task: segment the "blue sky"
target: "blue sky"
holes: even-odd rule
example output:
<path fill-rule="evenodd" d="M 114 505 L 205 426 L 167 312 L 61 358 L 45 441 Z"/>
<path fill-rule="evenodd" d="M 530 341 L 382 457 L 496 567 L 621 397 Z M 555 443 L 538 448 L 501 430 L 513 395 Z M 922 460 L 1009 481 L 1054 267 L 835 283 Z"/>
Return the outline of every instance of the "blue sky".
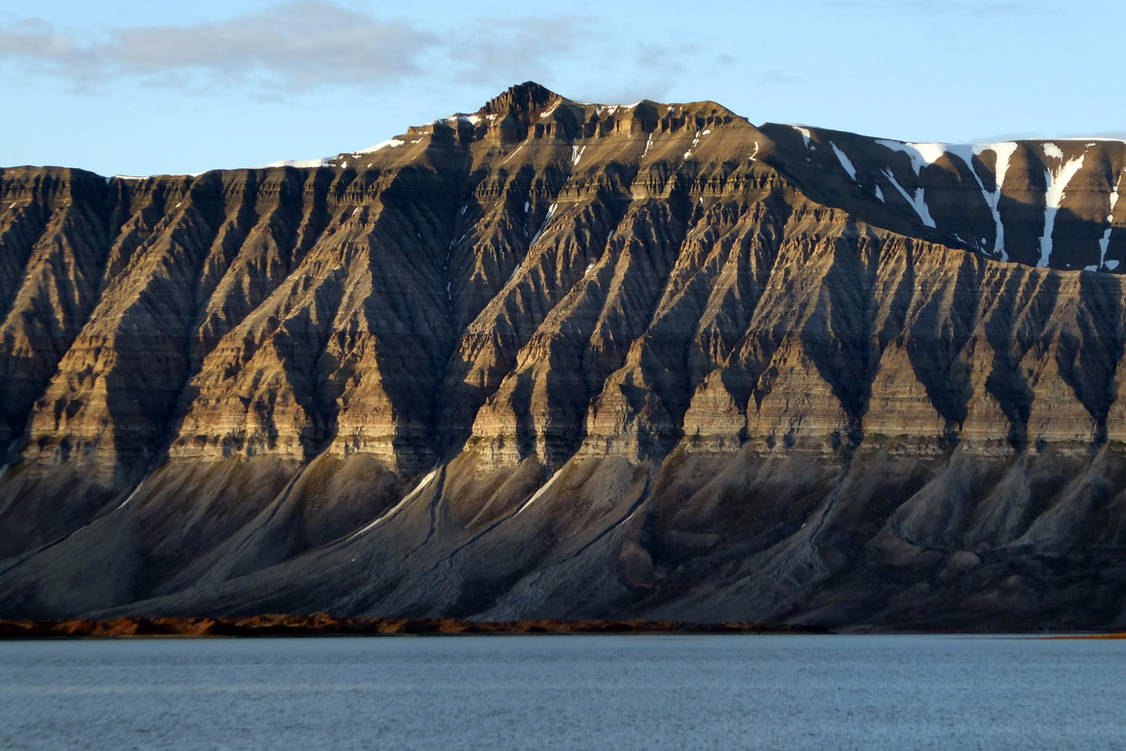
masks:
<path fill-rule="evenodd" d="M 281 159 L 307 159 L 362 148 L 454 111 L 472 111 L 510 84 L 531 79 L 576 100 L 606 102 L 715 100 L 754 121 L 803 123 L 907 140 L 976 141 L 994 138 L 1116 134 L 1126 132 L 1119 36 L 1126 23 L 1126 5 L 1119 0 L 1079 0 L 1069 3 L 1014 0 L 815 0 L 784 2 L 694 0 L 687 3 L 573 0 L 567 3 L 485 2 L 386 3 L 363 0 L 200 0 L 180 2 L 42 0 L 0 10 L 0 95 L 7 111 L 0 121 L 0 165 L 39 164 L 78 166 L 105 174 L 179 173 L 257 165 Z"/>

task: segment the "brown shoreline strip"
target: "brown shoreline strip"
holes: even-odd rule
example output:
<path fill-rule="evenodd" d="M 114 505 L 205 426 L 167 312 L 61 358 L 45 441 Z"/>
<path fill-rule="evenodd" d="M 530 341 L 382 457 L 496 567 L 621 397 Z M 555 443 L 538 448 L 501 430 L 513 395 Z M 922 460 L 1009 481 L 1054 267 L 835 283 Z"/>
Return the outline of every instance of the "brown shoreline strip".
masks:
<path fill-rule="evenodd" d="M 127 617 L 108 621 L 86 620 L 0 620 L 0 639 L 87 638 L 115 638 L 168 636 L 189 637 L 254 637 L 354 635 L 359 636 L 494 634 L 824 634 L 829 629 L 813 625 L 767 624 L 747 622 L 721 623 L 697 623 L 674 621 L 621 620 L 545 620 L 478 622 L 447 618 L 339 618 L 325 614 L 303 615 L 271 614 L 244 618 L 220 617 L 163 617 L 147 618 Z"/>

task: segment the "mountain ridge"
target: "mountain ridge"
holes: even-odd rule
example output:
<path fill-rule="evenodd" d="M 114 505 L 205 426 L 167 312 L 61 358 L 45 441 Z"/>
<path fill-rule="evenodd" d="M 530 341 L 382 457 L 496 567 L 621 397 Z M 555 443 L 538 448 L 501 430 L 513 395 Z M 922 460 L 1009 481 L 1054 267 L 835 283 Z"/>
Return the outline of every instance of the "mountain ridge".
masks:
<path fill-rule="evenodd" d="M 1114 272 L 1126 251 L 1126 210 L 1114 200 L 1126 165 L 1126 144 L 1033 142 L 965 154 L 799 126 L 755 125 L 714 103 L 587 106 L 527 84 L 509 89 L 477 111 L 410 129 L 381 150 L 340 154 L 325 167 L 247 169 L 122 181 L 62 168 L 0 170 L 0 444 L 8 446 L 0 479 L 0 599 L 5 617 L 239 614 L 328 611 L 340 615 L 809 621 L 833 626 L 1014 628 L 1122 623 L 1120 555 L 1126 538 L 1121 383 L 1126 333 L 1121 276 Z"/>

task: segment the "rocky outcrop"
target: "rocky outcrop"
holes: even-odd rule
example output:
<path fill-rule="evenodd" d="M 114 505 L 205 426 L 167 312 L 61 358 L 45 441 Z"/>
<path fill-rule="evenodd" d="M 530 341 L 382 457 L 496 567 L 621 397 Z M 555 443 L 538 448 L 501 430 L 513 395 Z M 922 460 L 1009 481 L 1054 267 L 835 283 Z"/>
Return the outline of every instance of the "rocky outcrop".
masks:
<path fill-rule="evenodd" d="M 896 142 L 798 126 L 755 125 L 715 103 L 588 106 L 525 83 L 469 113 L 415 128 L 372 151 L 338 155 L 315 167 L 276 167 L 128 180 L 48 167 L 0 171 L 0 445 L 8 446 L 0 487 L 0 616 L 239 615 L 327 611 L 335 615 L 797 621 L 839 626 L 978 628 L 1105 627 L 1125 621 L 1126 401 L 1120 398 L 1126 326 L 1119 262 L 1126 256 L 1126 205 L 1119 207 L 1126 143 L 1110 141 L 1025 142 L 971 147 Z"/>

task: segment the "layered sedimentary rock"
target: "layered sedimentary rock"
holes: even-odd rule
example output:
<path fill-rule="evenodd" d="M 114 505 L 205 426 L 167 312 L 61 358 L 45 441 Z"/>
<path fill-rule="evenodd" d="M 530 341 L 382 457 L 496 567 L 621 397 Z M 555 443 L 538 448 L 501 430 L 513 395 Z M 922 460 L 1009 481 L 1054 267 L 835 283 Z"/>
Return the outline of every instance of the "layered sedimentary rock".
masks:
<path fill-rule="evenodd" d="M 1033 141 L 972 147 L 903 143 L 799 126 L 755 125 L 715 103 L 588 106 L 524 83 L 470 113 L 415 128 L 375 149 L 301 165 L 124 180 L 51 167 L 0 171 L 0 447 L 0 616 L 229 615 L 327 611 L 339 616 L 807 621 L 833 626 L 1000 628 L 1121 626 L 1126 620 L 1126 397 L 1121 398 L 1126 321 L 1119 264 L 1126 256 L 1126 144 L 1115 141 Z"/>

